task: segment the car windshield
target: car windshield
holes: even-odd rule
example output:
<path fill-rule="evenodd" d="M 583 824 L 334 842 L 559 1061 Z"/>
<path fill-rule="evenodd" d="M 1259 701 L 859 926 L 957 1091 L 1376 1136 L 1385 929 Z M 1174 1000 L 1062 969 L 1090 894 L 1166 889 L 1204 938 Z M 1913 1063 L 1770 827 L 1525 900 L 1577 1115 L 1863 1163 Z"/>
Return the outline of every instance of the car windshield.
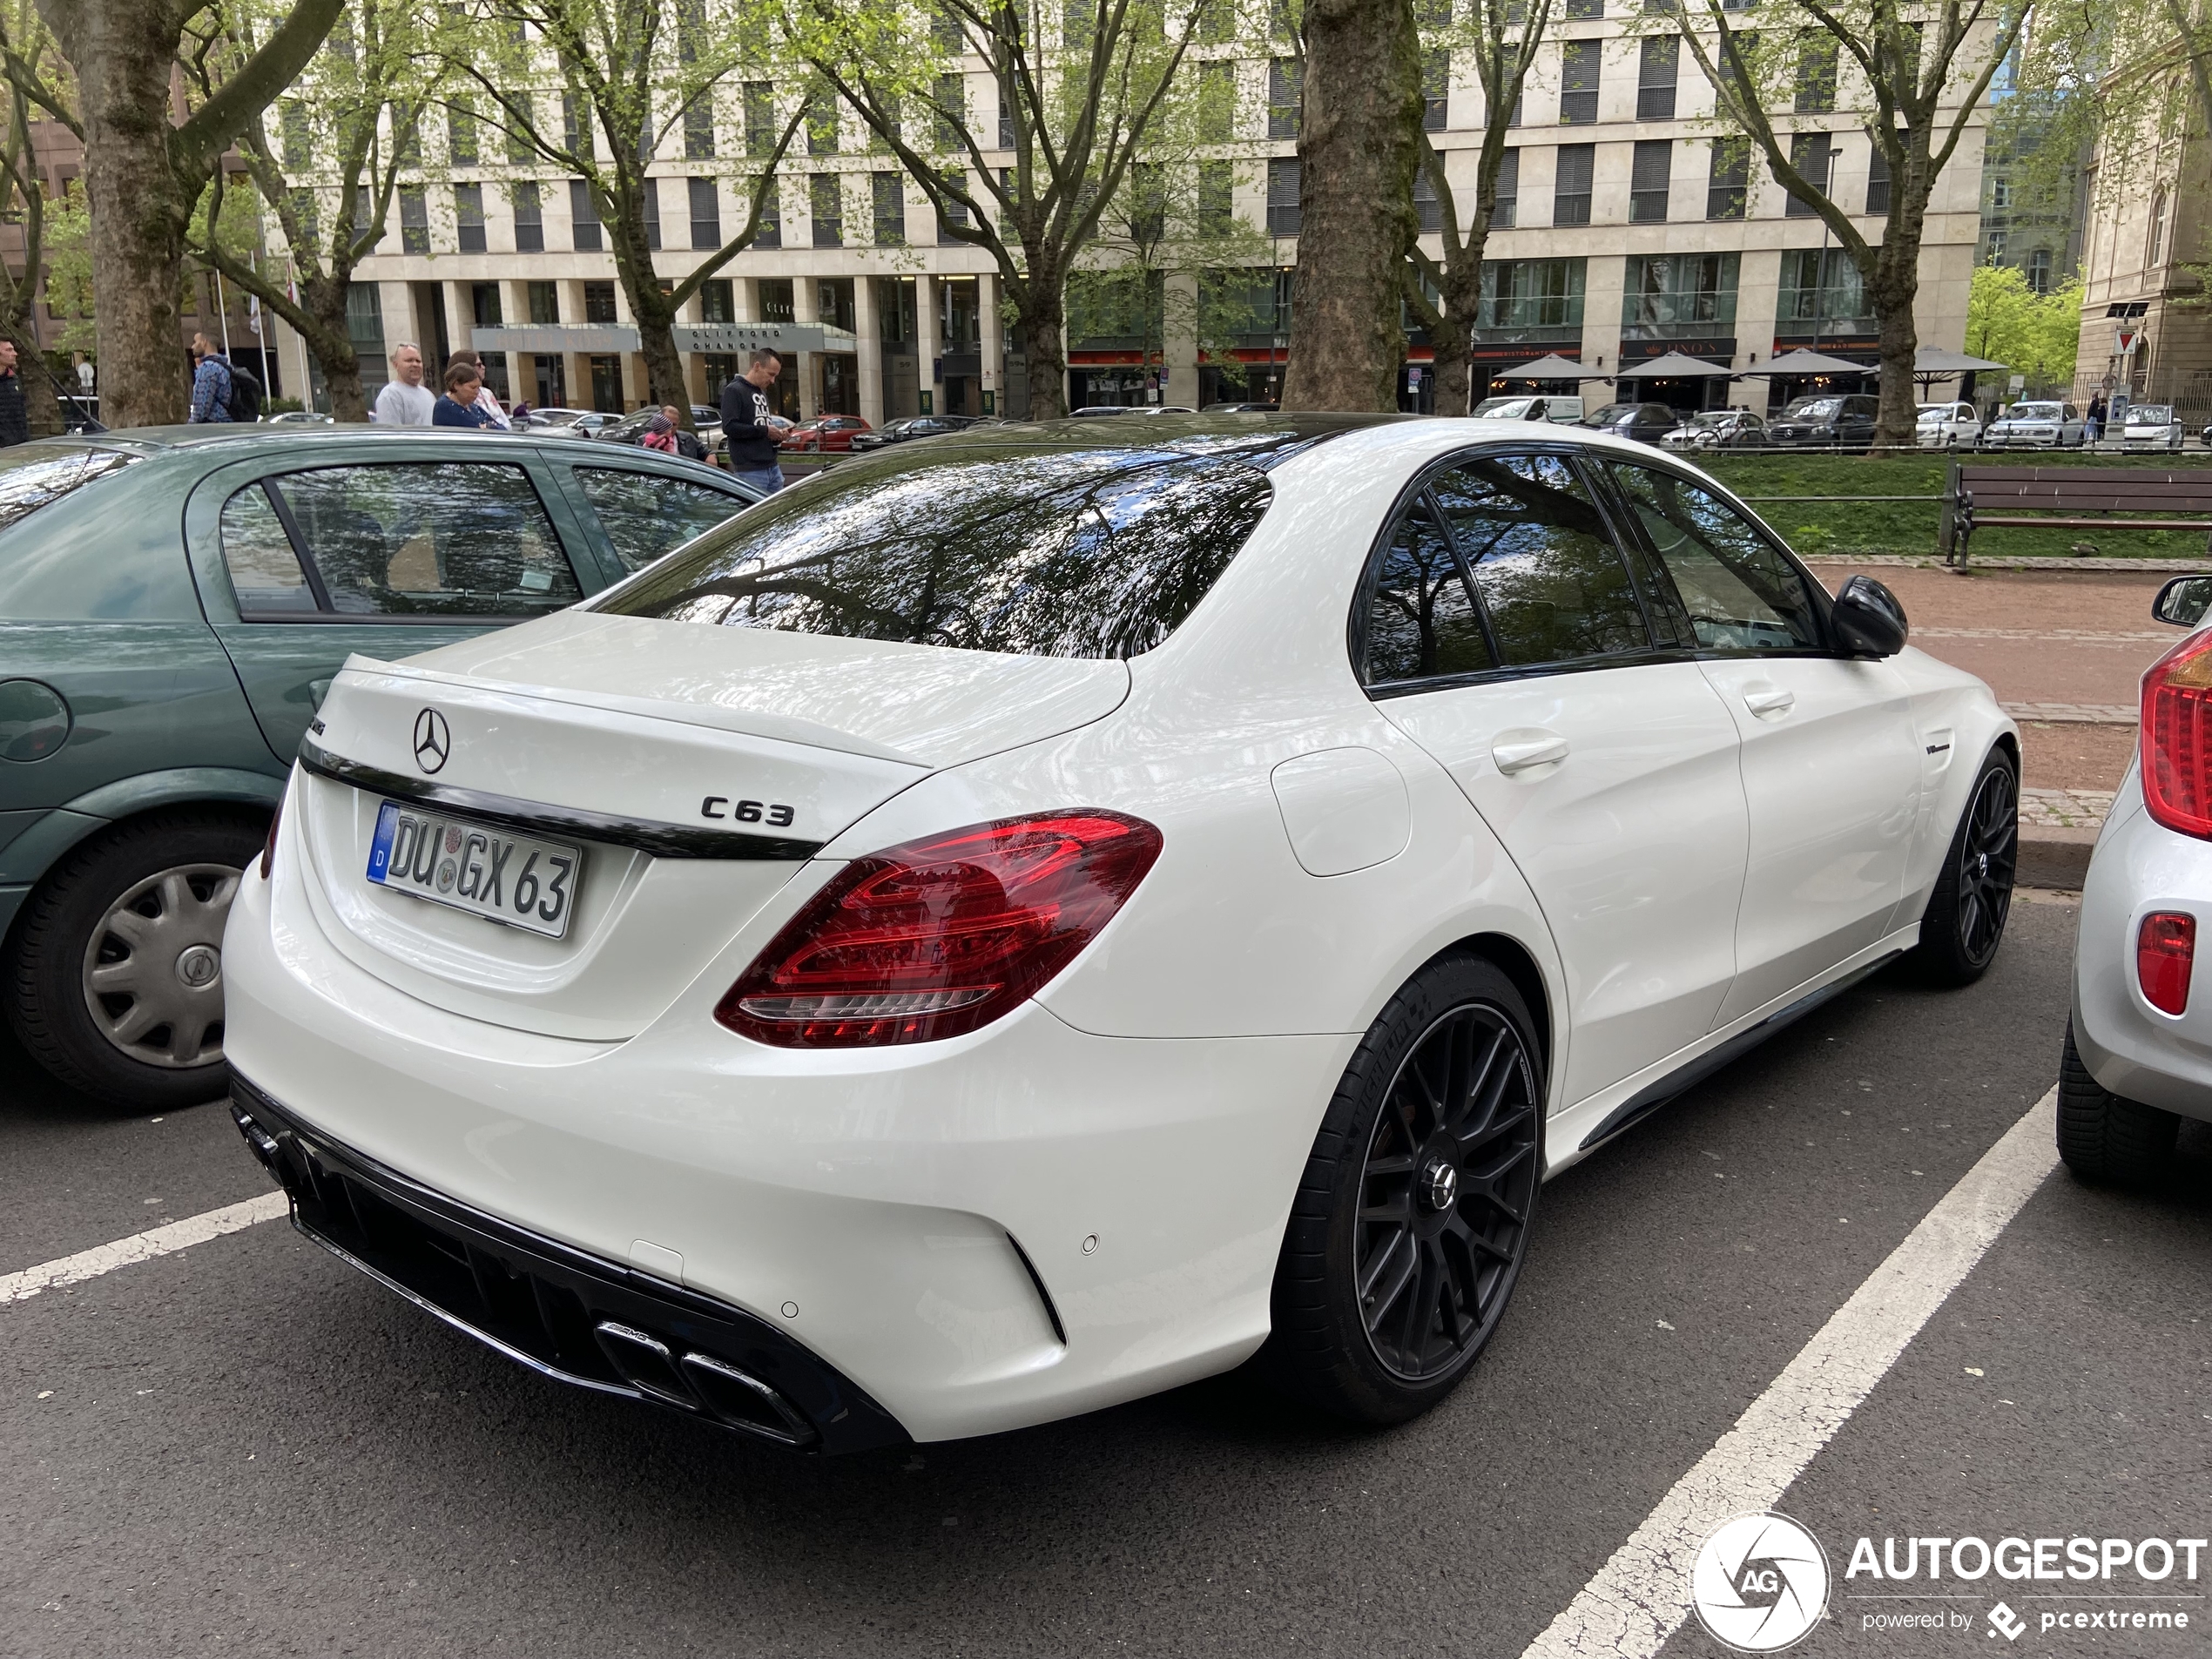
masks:
<path fill-rule="evenodd" d="M 1833 417 L 1840 411 L 1842 399 L 1833 396 L 1801 398 L 1791 402 L 1783 412 L 1783 419 L 1823 419 Z"/>
<path fill-rule="evenodd" d="M 1921 423 L 1945 421 L 1953 417 L 1953 405 L 1932 405 L 1922 407 L 1918 416 Z"/>
<path fill-rule="evenodd" d="M 2059 417 L 2059 407 L 2056 403 L 2030 402 L 2014 404 L 2010 412 L 2010 418 L 2015 420 L 2042 421 L 2056 421 Z"/>
<path fill-rule="evenodd" d="M 963 442 L 860 459 L 766 499 L 593 605 L 616 614 L 1039 656 L 1101 658 L 1131 657 L 1161 644 L 1213 586 L 1264 514 L 1273 492 L 1264 471 L 1233 457 L 1156 448 Z"/>
<path fill-rule="evenodd" d="M 1737 418 L 1734 412 L 1703 412 L 1690 416 L 1686 424 L 1694 428 L 1716 428 L 1730 422 Z"/>
<path fill-rule="evenodd" d="M 2173 417 L 2171 407 L 2163 405 L 2140 405 L 2131 408 L 2127 417 L 2127 425 L 2164 425 L 2171 423 Z"/>
<path fill-rule="evenodd" d="M 1491 398 L 1478 405 L 1474 412 L 1477 417 L 1490 416 L 1507 418 L 1524 413 L 1532 400 L 1525 397 Z"/>
<path fill-rule="evenodd" d="M 1583 418 L 1580 424 L 1593 427 L 1602 427 L 1613 424 L 1633 416 L 1641 406 L 1634 403 L 1613 403 L 1603 406 Z"/>
<path fill-rule="evenodd" d="M 37 442 L 0 453 L 0 528 L 10 526 L 38 509 L 66 496 L 95 480 L 115 474 L 142 457 L 134 453 L 83 445 Z"/>

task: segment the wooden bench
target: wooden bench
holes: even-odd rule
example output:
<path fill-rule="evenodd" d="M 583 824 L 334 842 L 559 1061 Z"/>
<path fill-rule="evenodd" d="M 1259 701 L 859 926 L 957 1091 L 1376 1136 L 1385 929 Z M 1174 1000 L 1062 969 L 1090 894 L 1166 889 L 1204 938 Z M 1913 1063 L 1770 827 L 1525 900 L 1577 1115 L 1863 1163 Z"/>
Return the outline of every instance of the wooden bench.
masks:
<path fill-rule="evenodd" d="M 1966 465 L 1952 462 L 1943 506 L 1939 546 L 1947 564 L 1965 565 L 1972 536 L 1979 531 L 2004 528 L 2212 531 L 2212 472 L 2122 467 L 2030 467 Z M 2193 516 L 2153 517 L 2150 514 L 2189 515 Z"/>

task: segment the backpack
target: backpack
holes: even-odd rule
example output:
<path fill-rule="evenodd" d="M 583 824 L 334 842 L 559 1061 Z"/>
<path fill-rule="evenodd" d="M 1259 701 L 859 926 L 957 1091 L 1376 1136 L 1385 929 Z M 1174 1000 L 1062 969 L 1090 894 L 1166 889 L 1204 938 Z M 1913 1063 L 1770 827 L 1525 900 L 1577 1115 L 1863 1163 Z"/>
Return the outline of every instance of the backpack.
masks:
<path fill-rule="evenodd" d="M 252 423 L 260 421 L 264 398 L 264 390 L 257 377 L 246 368 L 226 360 L 225 365 L 229 374 L 231 387 L 226 408 L 233 422 Z"/>

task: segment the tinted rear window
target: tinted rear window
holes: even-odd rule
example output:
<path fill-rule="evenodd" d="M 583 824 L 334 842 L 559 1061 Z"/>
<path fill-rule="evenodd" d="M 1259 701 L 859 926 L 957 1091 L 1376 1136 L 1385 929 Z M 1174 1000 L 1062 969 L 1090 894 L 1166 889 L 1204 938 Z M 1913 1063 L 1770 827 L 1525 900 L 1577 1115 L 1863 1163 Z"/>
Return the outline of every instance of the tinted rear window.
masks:
<path fill-rule="evenodd" d="M 0 454 L 0 529 L 96 480 L 112 475 L 141 458 L 134 453 L 71 444 L 31 443 Z"/>
<path fill-rule="evenodd" d="M 1130 448 L 1045 448 L 1007 443 L 912 449 L 840 464 L 754 507 L 592 605 L 617 614 L 1042 656 L 1103 658 L 1131 657 L 1162 644 L 1212 587 L 1265 512 L 1272 493 L 1264 472 L 1230 457 Z"/>

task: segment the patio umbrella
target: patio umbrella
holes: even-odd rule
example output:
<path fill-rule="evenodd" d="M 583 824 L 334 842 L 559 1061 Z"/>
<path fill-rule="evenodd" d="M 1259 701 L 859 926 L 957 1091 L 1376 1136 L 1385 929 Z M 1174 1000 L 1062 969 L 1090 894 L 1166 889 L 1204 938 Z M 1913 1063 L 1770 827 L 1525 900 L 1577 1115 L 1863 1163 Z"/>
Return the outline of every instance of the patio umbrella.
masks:
<path fill-rule="evenodd" d="M 1946 378 L 1970 372 L 2007 369 L 2008 365 L 1959 353 L 1932 347 L 1921 347 L 1916 353 L 1913 372 L 1916 378 Z"/>
<path fill-rule="evenodd" d="M 1608 378 L 1604 371 L 1589 369 L 1579 362 L 1553 354 L 1516 368 L 1496 371 L 1493 378 L 1507 381 L 1537 381 L 1599 380 Z"/>
<path fill-rule="evenodd" d="M 1771 359 L 1766 366 L 1742 371 L 1737 378 L 1859 374 L 1873 372 L 1872 367 L 1805 349 L 1797 349 Z"/>
<path fill-rule="evenodd" d="M 1658 358 L 1619 369 L 1614 378 L 1617 380 L 1659 378 L 1729 377 L 1732 372 L 1728 367 L 1671 352 Z"/>

